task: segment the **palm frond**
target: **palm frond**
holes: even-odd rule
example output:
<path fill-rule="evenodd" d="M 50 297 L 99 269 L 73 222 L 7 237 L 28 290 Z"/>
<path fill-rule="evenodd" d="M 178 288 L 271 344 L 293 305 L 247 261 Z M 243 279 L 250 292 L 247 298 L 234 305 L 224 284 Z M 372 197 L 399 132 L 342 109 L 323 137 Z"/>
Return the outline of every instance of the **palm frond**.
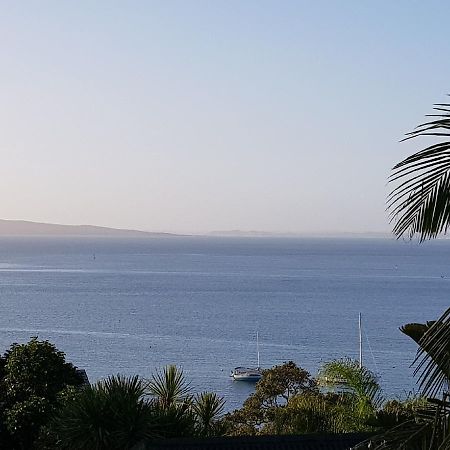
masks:
<path fill-rule="evenodd" d="M 159 436 L 165 438 L 180 437 L 195 436 L 195 418 L 189 403 L 186 401 L 181 403 L 173 404 L 170 406 L 164 405 L 156 399 L 152 402 L 155 415 L 157 418 L 157 426 L 156 430 Z"/>
<path fill-rule="evenodd" d="M 402 327 L 401 331 L 416 341 L 419 346 L 418 352 L 413 364 L 417 365 L 414 372 L 415 375 L 419 374 L 418 380 L 422 395 L 434 397 L 440 395 L 444 390 L 448 390 L 450 382 L 450 309 L 449 307 L 438 320 L 424 324 L 408 324 Z"/>
<path fill-rule="evenodd" d="M 360 417 L 356 416 L 352 403 L 347 397 L 333 393 L 308 392 L 294 396 L 286 406 L 278 410 L 274 421 L 277 427 L 277 434 L 335 433 L 344 433 L 360 431 L 367 431 L 369 427 Z"/>
<path fill-rule="evenodd" d="M 199 436 L 207 436 L 214 435 L 216 430 L 216 425 L 222 414 L 224 409 L 225 401 L 223 398 L 214 393 L 208 392 L 202 392 L 194 397 L 192 408 L 196 419 L 198 432 Z"/>
<path fill-rule="evenodd" d="M 404 422 L 399 425 L 356 446 L 353 450 L 361 450 L 365 449 L 378 450 L 448 450 L 450 443 L 450 404 L 448 400 L 448 395 L 444 394 L 441 400 L 433 399 L 428 401 L 426 405 L 418 409 L 415 419 Z"/>
<path fill-rule="evenodd" d="M 58 413 L 51 426 L 61 442 L 61 447 L 71 449 L 122 449 L 129 448 L 143 441 L 157 437 L 157 419 L 153 405 L 142 396 L 143 390 L 143 383 L 137 376 L 129 378 L 119 376 L 113 376 L 105 380 L 84 388 L 68 401 Z"/>
<path fill-rule="evenodd" d="M 161 405 L 168 408 L 180 402 L 185 402 L 189 395 L 191 390 L 190 385 L 185 379 L 182 369 L 177 368 L 175 365 L 169 365 L 162 370 L 164 371 L 157 371 L 152 377 L 147 386 L 148 393 L 152 396 L 156 398 Z"/>
<path fill-rule="evenodd" d="M 144 383 L 137 375 L 129 377 L 124 376 L 120 374 L 116 376 L 111 376 L 104 380 L 100 381 L 97 385 L 97 387 L 105 392 L 112 397 L 121 398 L 127 398 L 129 401 L 133 399 L 137 401 L 144 395 L 145 391 Z"/>
<path fill-rule="evenodd" d="M 387 197 L 387 208 L 390 212 L 389 217 L 391 222 L 395 222 L 393 231 L 397 238 L 407 234 L 410 239 L 417 233 L 421 241 L 433 238 L 442 233 L 446 233 L 450 225 L 450 141 L 445 141 L 427 147 L 408 157 L 393 167 L 393 174 L 389 178 L 389 182 L 398 184 Z M 432 115 L 435 119 L 418 126 L 415 130 L 407 134 L 403 141 L 419 137 L 432 136 L 442 138 L 450 138 L 450 104 L 436 104 L 434 110 L 440 113 Z"/>
<path fill-rule="evenodd" d="M 336 380 L 345 384 L 357 398 L 357 406 L 361 415 L 369 415 L 375 411 L 383 402 L 383 398 L 381 392 L 381 388 L 374 373 L 364 367 L 359 367 L 359 362 L 348 358 L 346 359 L 341 359 L 328 362 L 323 365 L 320 371 L 319 377 L 331 380 Z"/>

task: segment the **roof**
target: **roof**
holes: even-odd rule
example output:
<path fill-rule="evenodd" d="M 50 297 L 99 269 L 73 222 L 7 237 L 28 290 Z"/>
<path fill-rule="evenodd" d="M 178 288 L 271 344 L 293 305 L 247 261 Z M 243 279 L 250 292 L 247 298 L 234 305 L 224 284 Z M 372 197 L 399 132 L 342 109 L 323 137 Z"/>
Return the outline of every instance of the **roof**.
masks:
<path fill-rule="evenodd" d="M 83 387 L 84 386 L 88 386 L 90 384 L 86 371 L 83 369 L 76 368 L 76 372 L 79 377 L 81 378 Z"/>
<path fill-rule="evenodd" d="M 370 435 L 365 433 L 348 433 L 344 434 L 322 435 L 315 435 L 311 434 L 305 435 L 255 436 L 224 437 L 210 438 L 182 438 L 159 440 L 140 447 L 139 450 L 149 449 L 170 450 L 198 450 L 202 449 L 233 450 L 343 450 L 347 450 L 370 437 Z"/>

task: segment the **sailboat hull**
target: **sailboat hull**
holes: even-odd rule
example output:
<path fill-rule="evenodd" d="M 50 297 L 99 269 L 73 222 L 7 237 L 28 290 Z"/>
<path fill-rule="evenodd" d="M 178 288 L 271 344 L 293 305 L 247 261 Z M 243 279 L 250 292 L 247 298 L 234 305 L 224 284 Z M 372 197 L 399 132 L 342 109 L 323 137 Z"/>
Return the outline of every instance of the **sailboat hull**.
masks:
<path fill-rule="evenodd" d="M 260 380 L 262 376 L 261 372 L 257 369 L 253 369 L 240 367 L 236 368 L 232 371 L 231 375 L 235 381 L 256 382 Z"/>

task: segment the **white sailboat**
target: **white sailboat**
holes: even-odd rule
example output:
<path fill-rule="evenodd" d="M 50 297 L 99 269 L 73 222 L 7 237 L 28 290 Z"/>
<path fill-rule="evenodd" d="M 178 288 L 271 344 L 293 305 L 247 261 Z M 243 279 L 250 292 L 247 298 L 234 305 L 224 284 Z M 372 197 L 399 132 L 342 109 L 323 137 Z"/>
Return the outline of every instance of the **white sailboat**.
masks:
<path fill-rule="evenodd" d="M 335 386 L 345 386 L 348 384 L 346 380 L 339 378 L 330 378 L 325 376 L 321 378 L 319 375 L 319 385 L 324 386 L 330 386 L 328 385 Z M 361 369 L 363 366 L 363 345 L 362 322 L 362 314 L 359 312 L 358 319 L 359 344 L 359 368 Z"/>
<path fill-rule="evenodd" d="M 233 369 L 230 376 L 237 381 L 256 382 L 260 380 L 262 376 L 262 370 L 260 366 L 260 362 L 259 339 L 259 334 L 257 331 L 256 335 L 257 345 L 257 368 L 252 368 L 240 366 Z"/>

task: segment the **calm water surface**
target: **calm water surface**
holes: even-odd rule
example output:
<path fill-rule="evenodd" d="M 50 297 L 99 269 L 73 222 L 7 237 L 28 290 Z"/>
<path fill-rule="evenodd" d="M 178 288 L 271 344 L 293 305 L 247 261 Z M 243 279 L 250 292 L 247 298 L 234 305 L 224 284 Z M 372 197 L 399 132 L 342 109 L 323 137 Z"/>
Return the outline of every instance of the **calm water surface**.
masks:
<path fill-rule="evenodd" d="M 228 409 L 237 408 L 252 390 L 247 384 L 232 381 L 228 376 L 230 369 L 237 365 L 256 364 L 255 333 L 259 330 L 262 365 L 267 368 L 291 359 L 315 374 L 322 361 L 345 356 L 358 357 L 358 313 L 362 312 L 365 334 L 365 364 L 380 374 L 386 393 L 401 396 L 415 387 L 410 366 L 417 347 L 397 329 L 403 324 L 434 319 L 450 305 L 450 241 L 441 240 L 420 245 L 385 239 L 306 239 L 172 237 L 147 239 L 75 238 L 0 238 L 0 346 L 3 352 L 12 342 L 23 342 L 34 336 L 54 342 L 75 365 L 86 369 L 91 381 L 116 373 L 137 374 L 147 377 L 158 368 L 171 363 L 181 365 L 196 390 L 213 390 L 226 397 Z"/>

